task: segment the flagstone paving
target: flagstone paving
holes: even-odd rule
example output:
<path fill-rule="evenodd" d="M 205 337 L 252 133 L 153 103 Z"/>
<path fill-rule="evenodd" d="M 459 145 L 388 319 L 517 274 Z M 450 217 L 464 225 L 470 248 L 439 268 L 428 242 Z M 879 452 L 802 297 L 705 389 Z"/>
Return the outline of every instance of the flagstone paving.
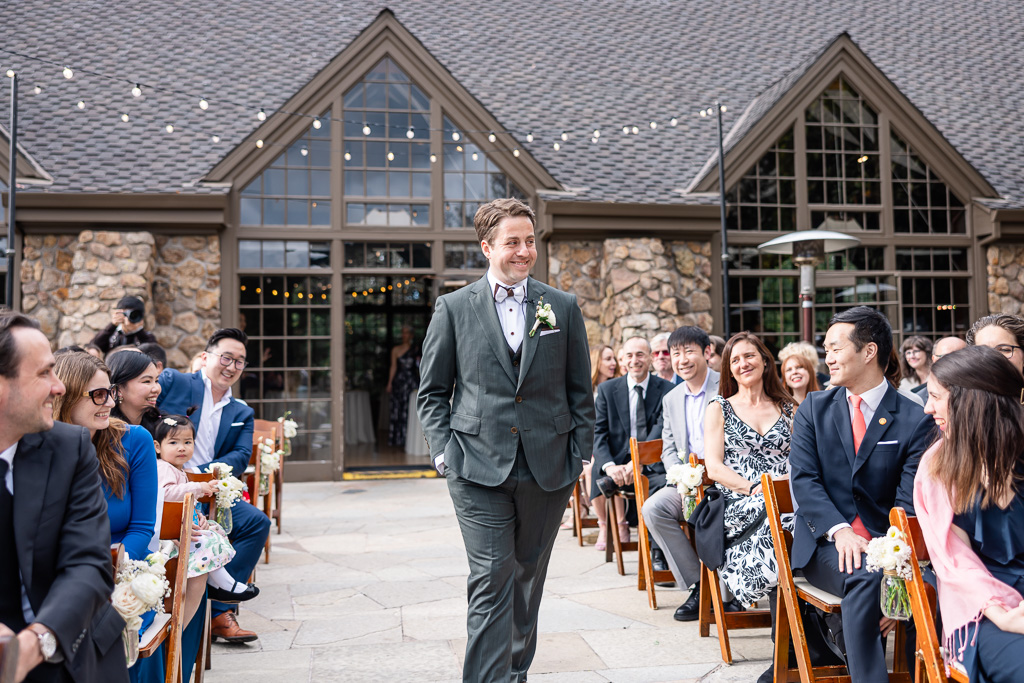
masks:
<path fill-rule="evenodd" d="M 211 669 L 204 678 L 208 683 L 333 682 L 459 682 L 466 637 L 465 583 L 468 569 L 461 536 L 444 481 L 434 479 L 286 484 L 285 533 L 272 533 L 271 562 L 256 569 L 261 595 L 239 613 L 240 625 L 261 634 L 258 643 L 231 646 L 215 644 Z M 533 683 L 596 683 L 751 682 L 770 664 L 771 644 L 768 629 L 739 632 L 731 638 L 735 664 L 723 665 L 716 637 L 699 638 L 696 624 L 674 622 L 673 613 L 685 596 L 676 589 L 658 588 L 659 610 L 649 610 L 645 594 L 636 589 L 637 553 L 626 553 L 626 577 L 589 544 L 580 549 L 571 531 L 559 531 L 552 557 L 540 617 L 538 650 L 528 679 Z"/>

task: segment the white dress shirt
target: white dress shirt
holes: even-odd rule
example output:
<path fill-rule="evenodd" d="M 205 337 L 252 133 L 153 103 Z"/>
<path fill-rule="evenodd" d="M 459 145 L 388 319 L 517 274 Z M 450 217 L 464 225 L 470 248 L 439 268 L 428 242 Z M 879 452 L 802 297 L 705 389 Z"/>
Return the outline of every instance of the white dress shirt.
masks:
<path fill-rule="evenodd" d="M 186 468 L 197 471 L 214 459 L 217 435 L 219 430 L 221 413 L 223 409 L 232 399 L 232 393 L 230 387 L 225 393 L 221 400 L 215 404 L 212 395 L 212 383 L 205 373 L 205 368 L 200 371 L 205 386 L 204 397 L 199 425 L 196 434 L 193 457 L 185 464 Z M 233 476 L 241 478 L 242 473 L 232 472 Z"/>
<path fill-rule="evenodd" d="M 684 409 L 687 431 L 688 451 L 696 454 L 702 460 L 704 456 L 704 420 L 707 403 L 706 391 L 710 372 L 706 371 L 704 381 L 698 393 L 692 393 L 684 380 L 682 391 L 684 395 Z"/>
<path fill-rule="evenodd" d="M 525 334 L 526 280 L 522 280 L 517 283 L 506 283 L 496 277 L 489 268 L 486 275 L 491 295 L 493 297 L 497 285 L 514 290 L 514 297 L 509 297 L 499 304 L 495 299 L 495 306 L 499 321 L 507 344 L 513 351 L 517 351 L 522 343 Z"/>
<path fill-rule="evenodd" d="M 13 466 L 13 460 L 17 451 L 18 441 L 11 446 L 0 453 L 0 459 L 6 461 L 8 466 L 4 484 L 9 493 L 13 496 L 14 492 Z M 23 581 L 22 580 L 21 591 L 23 616 L 27 624 L 32 624 L 35 620 L 35 616 L 30 604 Z"/>
<path fill-rule="evenodd" d="M 863 415 L 865 427 L 870 426 L 876 411 L 888 387 L 888 381 L 884 378 L 879 385 L 867 391 L 860 395 L 861 401 L 860 410 Z M 834 541 L 834 535 L 838 530 L 852 527 L 849 523 L 844 522 L 831 527 L 826 536 L 828 541 Z M 849 389 L 845 389 L 851 424 L 852 429 L 854 414 L 854 407 L 851 398 L 852 394 Z"/>

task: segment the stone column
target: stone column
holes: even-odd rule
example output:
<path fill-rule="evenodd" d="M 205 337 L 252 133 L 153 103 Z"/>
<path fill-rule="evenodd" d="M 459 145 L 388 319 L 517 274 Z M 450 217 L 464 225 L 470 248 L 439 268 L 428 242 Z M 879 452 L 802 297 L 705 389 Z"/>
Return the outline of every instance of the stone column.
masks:
<path fill-rule="evenodd" d="M 1024 298 L 1024 245 L 1016 244 L 1001 244 L 988 247 L 986 254 L 987 262 L 987 274 L 988 306 L 990 314 L 1004 313 L 1014 315 L 1020 315 Z"/>
<path fill-rule="evenodd" d="M 220 242 L 218 236 L 190 236 L 172 237 L 160 235 L 156 239 L 156 267 L 153 285 L 156 325 L 153 331 L 158 341 L 168 353 L 168 366 L 184 370 L 192 356 L 203 349 L 208 338 L 221 324 L 220 300 L 221 290 L 221 261 Z"/>

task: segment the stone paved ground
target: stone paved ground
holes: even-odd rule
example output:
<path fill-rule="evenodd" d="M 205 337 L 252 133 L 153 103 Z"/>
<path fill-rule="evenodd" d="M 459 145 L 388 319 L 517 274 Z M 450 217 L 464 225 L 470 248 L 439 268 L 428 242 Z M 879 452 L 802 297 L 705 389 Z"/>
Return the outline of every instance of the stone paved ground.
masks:
<path fill-rule="evenodd" d="M 317 682 L 460 681 L 465 638 L 465 580 L 468 570 L 461 537 L 444 481 L 434 479 L 286 484 L 285 534 L 273 536 L 272 562 L 256 572 L 261 594 L 240 616 L 241 625 L 260 633 L 259 643 L 237 646 L 215 645 L 209 683 Z M 542 608 L 538 651 L 529 676 L 533 683 L 649 683 L 675 681 L 753 682 L 769 663 L 771 646 L 768 629 L 739 632 L 731 639 L 735 665 L 723 665 L 716 637 L 699 639 L 696 623 L 678 624 L 671 616 L 684 597 L 675 589 L 658 589 L 659 610 L 649 610 L 645 595 L 636 590 L 636 553 L 627 553 L 625 578 L 590 545 L 580 548 L 569 530 L 560 532 L 554 549 Z"/>

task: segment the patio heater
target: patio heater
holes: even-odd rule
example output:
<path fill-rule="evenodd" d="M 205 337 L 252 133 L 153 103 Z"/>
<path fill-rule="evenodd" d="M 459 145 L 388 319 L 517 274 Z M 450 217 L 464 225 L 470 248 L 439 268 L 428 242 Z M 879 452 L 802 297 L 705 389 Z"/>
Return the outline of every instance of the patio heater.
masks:
<path fill-rule="evenodd" d="M 803 340 L 814 345 L 814 328 L 813 305 L 815 286 L 815 267 L 823 262 L 826 253 L 844 250 L 859 244 L 861 240 L 848 234 L 825 230 L 804 230 L 784 235 L 759 245 L 758 250 L 765 253 L 785 255 L 792 255 L 794 263 L 800 267 L 800 295 L 803 322 L 802 326 Z"/>

